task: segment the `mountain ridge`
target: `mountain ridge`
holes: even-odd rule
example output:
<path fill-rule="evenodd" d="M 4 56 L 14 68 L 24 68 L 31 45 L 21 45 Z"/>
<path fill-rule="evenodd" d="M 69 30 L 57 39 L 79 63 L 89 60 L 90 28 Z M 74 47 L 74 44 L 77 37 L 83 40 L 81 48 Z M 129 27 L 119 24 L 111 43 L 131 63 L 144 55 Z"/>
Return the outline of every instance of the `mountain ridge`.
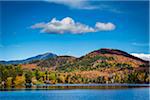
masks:
<path fill-rule="evenodd" d="M 103 55 L 108 54 L 115 55 L 119 55 L 127 57 L 138 60 L 139 61 L 143 62 L 148 63 L 148 61 L 142 59 L 134 56 L 130 54 L 127 53 L 127 52 L 117 49 L 104 48 L 100 48 L 102 49 L 95 50 L 89 53 L 88 53 L 85 55 L 77 58 L 73 56 L 65 55 L 61 55 L 59 56 L 55 54 L 49 52 L 42 54 L 40 54 L 36 56 L 30 57 L 26 59 L 21 60 L 17 60 L 3 61 L 1 59 L 0 64 L 20 64 L 29 63 L 33 61 L 40 60 L 45 60 L 50 58 L 61 57 L 72 57 L 78 59 L 80 59 L 89 54 L 95 53 L 95 55 L 98 54 L 105 54 Z"/>
<path fill-rule="evenodd" d="M 43 60 L 51 57 L 55 57 L 58 55 L 48 52 L 47 53 L 41 54 L 31 57 L 30 57 L 26 59 L 21 60 L 17 60 L 3 61 L 5 60 L 1 61 L 0 60 L 0 64 L 19 64 L 28 63 L 32 61 L 39 60 Z"/>
<path fill-rule="evenodd" d="M 113 49 L 103 48 L 98 50 L 92 51 L 95 52 L 100 52 L 104 54 L 107 53 L 108 55 L 108 53 L 112 54 L 121 55 L 135 59 L 142 61 L 146 62 L 144 61 L 148 62 L 147 61 L 140 58 L 127 53 L 127 52 L 117 49 Z M 92 52 L 91 51 L 91 53 L 92 53 Z"/>
<path fill-rule="evenodd" d="M 143 60 L 139 58 L 135 57 L 131 55 L 126 52 L 116 49 L 107 49 L 101 48 L 103 49 L 96 50 L 86 54 L 87 55 L 82 56 L 78 58 L 70 56 L 57 56 L 53 58 L 46 59 L 38 62 L 32 63 L 30 64 L 35 64 L 39 67 L 46 68 L 53 68 L 55 70 L 61 70 L 61 71 L 65 70 L 70 71 L 75 69 L 76 70 L 85 70 L 89 69 L 92 70 L 97 67 L 99 68 L 104 67 L 110 67 L 115 66 L 113 67 L 119 66 L 117 67 L 122 67 L 122 66 L 126 68 L 137 68 L 141 66 L 148 66 L 148 61 Z"/>

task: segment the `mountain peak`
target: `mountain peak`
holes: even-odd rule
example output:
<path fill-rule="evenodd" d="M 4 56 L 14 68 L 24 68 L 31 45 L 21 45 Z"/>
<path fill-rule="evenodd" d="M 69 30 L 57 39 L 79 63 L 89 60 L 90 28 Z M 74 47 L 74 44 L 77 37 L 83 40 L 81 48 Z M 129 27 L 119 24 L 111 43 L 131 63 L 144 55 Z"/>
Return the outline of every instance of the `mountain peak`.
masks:
<path fill-rule="evenodd" d="M 4 61 L 0 61 L 0 64 L 20 64 L 27 63 L 38 60 L 44 60 L 50 58 L 56 57 L 58 55 L 48 52 L 46 53 L 35 56 L 22 60 L 16 60 Z"/>
<path fill-rule="evenodd" d="M 111 54 L 124 55 L 129 55 L 129 54 L 123 51 L 116 49 L 105 48 L 101 48 L 101 49 L 93 51 L 94 52 L 100 53 L 103 54 Z"/>
<path fill-rule="evenodd" d="M 144 60 L 129 54 L 128 53 L 117 49 L 106 48 L 102 48 L 98 50 L 96 50 L 90 53 L 106 54 L 111 54 L 120 55 L 134 59 L 144 62 L 148 62 Z"/>

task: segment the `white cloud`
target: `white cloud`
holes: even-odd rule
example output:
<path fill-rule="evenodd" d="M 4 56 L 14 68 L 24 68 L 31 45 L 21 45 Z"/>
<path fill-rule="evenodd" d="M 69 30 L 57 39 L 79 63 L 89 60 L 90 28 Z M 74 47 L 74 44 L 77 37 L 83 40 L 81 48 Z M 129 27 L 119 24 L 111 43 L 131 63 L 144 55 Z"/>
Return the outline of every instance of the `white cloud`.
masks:
<path fill-rule="evenodd" d="M 109 30 L 114 30 L 115 29 L 115 25 L 109 22 L 110 23 L 105 23 L 97 22 L 95 26 L 97 29 L 98 30 L 108 31 Z"/>
<path fill-rule="evenodd" d="M 98 1 L 95 1 L 99 3 L 93 4 L 92 2 L 94 1 L 90 0 L 92 1 L 88 0 L 44 0 L 51 3 L 52 3 L 64 5 L 70 8 L 75 9 L 90 10 L 94 10 L 95 9 L 104 11 L 108 11 L 116 13 L 121 13 L 123 12 L 115 8 L 110 5 L 108 5 L 101 3 L 101 5 Z"/>
<path fill-rule="evenodd" d="M 41 30 L 41 32 L 46 33 L 62 34 L 67 33 L 75 34 L 79 34 L 91 32 L 106 31 L 110 31 L 115 29 L 115 25 L 109 22 L 110 23 L 105 23 L 97 22 L 95 26 L 96 27 L 91 27 L 87 25 L 83 24 L 79 22 L 75 22 L 72 18 L 68 17 L 65 18 L 61 20 L 56 20 L 58 19 L 54 18 L 49 22 L 47 23 L 41 22 L 43 23 L 38 23 L 31 26 L 32 29 L 35 29 L 40 28 Z"/>
<path fill-rule="evenodd" d="M 141 43 L 133 42 L 132 45 L 137 46 L 150 46 L 150 44 L 148 43 Z"/>
<path fill-rule="evenodd" d="M 71 8 L 80 9 L 90 10 L 94 9 L 98 9 L 100 7 L 93 5 L 92 5 L 88 2 L 85 0 L 44 0 L 52 3 L 61 4 L 62 4 Z"/>
<path fill-rule="evenodd" d="M 150 61 L 150 54 L 146 54 L 140 53 L 142 54 L 135 53 L 131 53 L 131 55 L 138 57 L 144 60 Z"/>

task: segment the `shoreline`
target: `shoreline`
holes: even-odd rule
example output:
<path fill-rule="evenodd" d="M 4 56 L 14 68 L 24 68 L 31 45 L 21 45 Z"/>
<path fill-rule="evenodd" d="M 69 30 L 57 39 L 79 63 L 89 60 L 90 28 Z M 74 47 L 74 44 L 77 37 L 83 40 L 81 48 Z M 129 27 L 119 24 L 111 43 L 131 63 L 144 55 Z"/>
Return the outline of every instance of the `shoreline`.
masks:
<path fill-rule="evenodd" d="M 11 88 L 13 87 L 7 88 L 0 88 L 0 91 L 21 91 L 26 90 L 24 91 L 29 90 L 36 90 L 34 91 L 39 90 L 63 90 L 78 89 L 98 89 L 102 90 L 113 89 L 111 90 L 116 89 L 116 90 L 118 89 L 122 89 L 137 88 L 150 88 L 150 84 L 54 84 L 56 85 L 48 84 L 44 84 L 40 85 L 34 85 L 29 87 L 29 86 L 27 87 L 23 86 L 19 87 L 15 87 Z"/>

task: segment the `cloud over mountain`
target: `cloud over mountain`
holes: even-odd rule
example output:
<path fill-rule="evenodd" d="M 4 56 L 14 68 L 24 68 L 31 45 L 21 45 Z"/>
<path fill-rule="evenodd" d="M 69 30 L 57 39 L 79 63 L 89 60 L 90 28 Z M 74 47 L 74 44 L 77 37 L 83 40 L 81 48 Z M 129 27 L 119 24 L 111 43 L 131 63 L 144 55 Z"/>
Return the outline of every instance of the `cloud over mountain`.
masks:
<path fill-rule="evenodd" d="M 150 54 L 146 54 L 140 53 L 142 54 L 134 53 L 130 54 L 137 57 L 138 57 L 144 60 L 150 61 Z"/>
<path fill-rule="evenodd" d="M 46 23 L 45 22 L 37 23 L 31 26 L 32 29 L 41 29 L 41 32 L 44 33 L 62 34 L 67 33 L 75 34 L 79 34 L 91 32 L 106 31 L 110 31 L 115 29 L 116 27 L 113 23 L 107 22 L 109 23 L 96 22 L 95 27 L 90 27 L 89 25 L 83 24 L 79 22 L 75 22 L 72 18 L 68 17 L 65 18 L 61 20 L 57 20 L 56 18 L 53 18 L 50 22 Z"/>

